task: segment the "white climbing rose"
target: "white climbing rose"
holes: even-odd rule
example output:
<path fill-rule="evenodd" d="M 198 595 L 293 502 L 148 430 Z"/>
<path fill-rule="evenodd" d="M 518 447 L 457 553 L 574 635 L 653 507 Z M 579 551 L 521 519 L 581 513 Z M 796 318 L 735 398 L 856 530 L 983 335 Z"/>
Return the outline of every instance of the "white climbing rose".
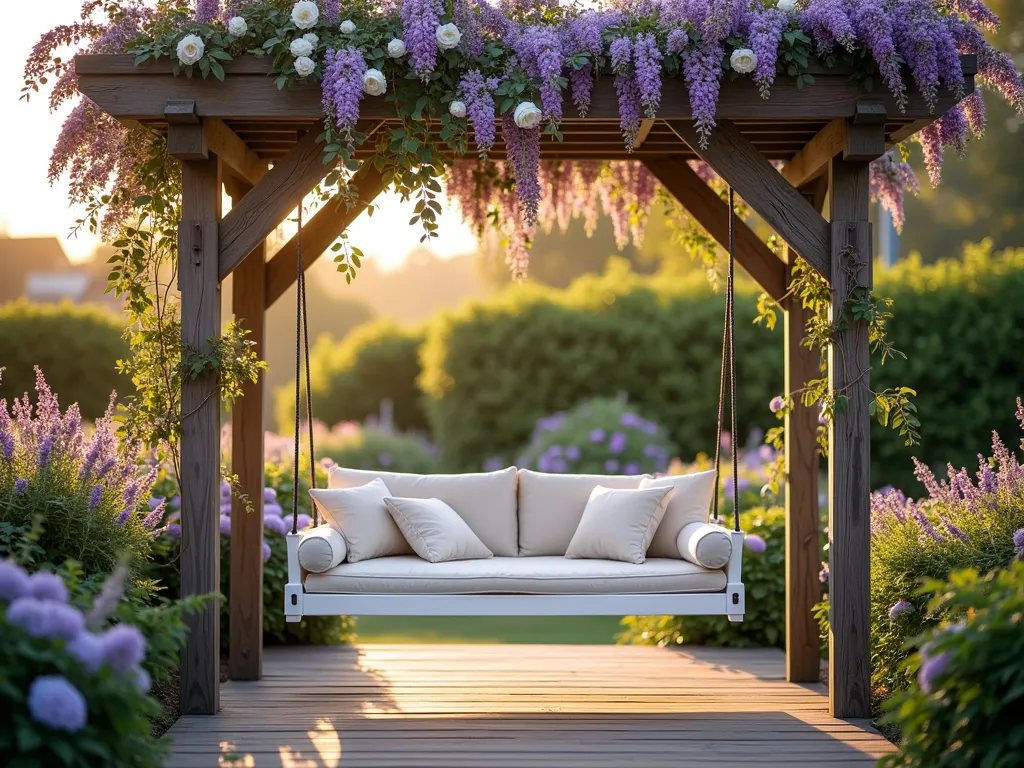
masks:
<path fill-rule="evenodd" d="M 306 56 L 300 56 L 294 60 L 294 67 L 297 74 L 301 77 L 306 77 L 312 74 L 315 70 L 315 62 L 310 58 Z"/>
<path fill-rule="evenodd" d="M 372 68 L 364 72 L 362 86 L 365 93 L 372 96 L 380 96 L 386 92 L 387 83 L 384 74 L 379 70 Z"/>
<path fill-rule="evenodd" d="M 307 33 L 302 36 L 302 39 L 308 42 L 314 48 L 318 45 L 319 39 L 317 35 L 313 33 Z"/>
<path fill-rule="evenodd" d="M 514 111 L 514 120 L 517 126 L 524 129 L 531 129 L 537 127 L 541 120 L 542 112 L 533 102 L 527 101 L 519 104 Z"/>
<path fill-rule="evenodd" d="M 387 51 L 389 56 L 394 59 L 400 58 L 406 54 L 407 50 L 406 45 L 403 40 L 395 38 L 390 41 L 387 46 Z"/>
<path fill-rule="evenodd" d="M 351 34 L 355 32 L 356 26 L 354 22 L 348 19 L 342 21 L 339 28 L 343 34 Z"/>
<path fill-rule="evenodd" d="M 192 65 L 199 61 L 203 56 L 205 51 L 205 45 L 202 39 L 198 35 L 190 34 L 182 38 L 179 42 L 177 48 L 177 53 L 179 60 L 182 64 L 187 66 Z"/>
<path fill-rule="evenodd" d="M 457 118 L 466 118 L 467 110 L 466 104 L 462 101 L 458 100 L 454 100 L 450 103 L 449 110 L 451 115 Z"/>
<path fill-rule="evenodd" d="M 291 54 L 296 57 L 307 57 L 313 52 L 313 47 L 310 42 L 302 38 L 297 38 L 291 42 L 290 47 Z"/>
<path fill-rule="evenodd" d="M 318 6 L 311 0 L 299 0 L 293 7 L 291 15 L 291 19 L 297 28 L 302 29 L 308 29 L 312 27 L 317 23 L 319 14 Z"/>
<path fill-rule="evenodd" d="M 453 49 L 459 45 L 461 38 L 461 33 L 454 23 L 449 23 L 437 27 L 435 34 L 438 47 L 443 50 Z"/>
<path fill-rule="evenodd" d="M 240 16 L 235 16 L 228 21 L 227 28 L 229 34 L 233 37 L 241 37 L 245 36 L 248 30 L 247 24 L 244 18 Z"/>
<path fill-rule="evenodd" d="M 781 10 L 788 13 L 793 13 L 796 9 L 796 0 L 778 0 L 777 7 Z"/>
<path fill-rule="evenodd" d="M 753 50 L 744 48 L 735 50 L 730 57 L 730 63 L 733 70 L 741 74 L 747 74 L 752 72 L 756 69 L 757 63 L 757 57 Z"/>

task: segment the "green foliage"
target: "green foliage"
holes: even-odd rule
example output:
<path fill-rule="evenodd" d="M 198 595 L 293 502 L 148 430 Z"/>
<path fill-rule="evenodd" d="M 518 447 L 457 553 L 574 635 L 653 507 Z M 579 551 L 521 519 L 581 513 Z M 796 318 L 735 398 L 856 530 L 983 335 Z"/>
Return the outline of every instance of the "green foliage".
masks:
<path fill-rule="evenodd" d="M 128 346 L 122 338 L 122 327 L 115 315 L 99 307 L 77 306 L 69 304 L 34 304 L 22 299 L 0 306 L 0 365 L 5 366 L 4 385 L 6 391 L 18 396 L 33 389 L 35 380 L 33 369 L 36 365 L 44 372 L 50 384 L 68 403 L 77 402 L 84 418 L 95 419 L 102 415 L 108 403 L 112 390 L 131 391 L 132 383 L 127 377 L 118 375 L 117 362 L 128 355 Z"/>
<path fill-rule="evenodd" d="M 954 616 L 959 622 L 934 629 L 918 640 L 922 648 L 908 662 L 908 670 L 917 670 L 917 681 L 908 691 L 897 694 L 886 704 L 888 722 L 900 727 L 902 734 L 899 752 L 882 759 L 882 768 L 902 766 L 917 768 L 1009 768 L 1019 765 L 1024 748 L 1024 633 L 1020 624 L 1024 611 L 1024 562 L 1019 562 L 983 577 L 973 568 L 950 575 L 948 583 L 929 580 L 920 594 L 935 593 L 928 610 L 935 616 Z"/>
<path fill-rule="evenodd" d="M 621 637 L 624 642 L 664 646 L 688 644 L 741 647 L 785 646 L 785 512 L 781 507 L 759 508 L 741 513 L 741 524 L 746 534 L 759 536 L 766 545 L 765 552 L 754 552 L 748 544 L 743 553 L 743 580 L 746 591 L 746 612 L 742 623 L 732 623 L 724 616 L 631 616 L 623 619 L 625 630 Z"/>
<path fill-rule="evenodd" d="M 665 472 L 674 450 L 660 427 L 637 413 L 628 403 L 617 399 L 595 399 L 583 403 L 566 413 L 558 413 L 537 422 L 530 442 L 515 459 L 515 466 L 549 472 L 637 474 Z"/>
<path fill-rule="evenodd" d="M 487 456 L 510 456 L 529 440 L 534 422 L 589 398 L 625 396 L 638 410 L 663 427 L 683 458 L 714 448 L 724 297 L 711 293 L 700 274 L 687 279 L 645 278 L 631 273 L 615 259 L 605 275 L 583 277 L 565 292 L 525 284 L 507 291 L 492 300 L 469 303 L 458 311 L 439 316 L 429 327 L 421 356 L 424 368 L 419 383 L 429 399 L 427 408 L 432 434 L 446 463 L 454 469 L 476 470 Z M 738 419 L 745 429 L 770 426 L 773 420 L 766 403 L 782 389 L 782 337 L 754 324 L 754 292 L 741 286 L 737 303 Z"/>
<path fill-rule="evenodd" d="M 376 428 L 357 428 L 347 434 L 334 431 L 326 438 L 320 438 L 315 447 L 318 458 L 329 459 L 346 468 L 431 474 L 437 471 L 438 463 L 435 447 L 419 436 L 408 434 L 386 432 Z"/>
<path fill-rule="evenodd" d="M 388 399 L 392 401 L 394 426 L 401 430 L 424 430 L 427 425 L 415 379 L 421 374 L 418 355 L 423 339 L 423 331 L 402 327 L 390 321 L 379 321 L 365 324 L 353 330 L 339 343 L 328 337 L 320 337 L 311 350 L 310 371 L 315 417 L 328 424 L 349 421 L 361 422 L 380 413 L 382 399 Z M 294 378 L 291 383 L 276 391 L 276 412 L 279 429 L 287 435 L 294 427 Z"/>
<path fill-rule="evenodd" d="M 872 368 L 873 389 L 906 386 L 915 390 L 922 437 L 921 444 L 909 449 L 876 424 L 872 433 L 872 482 L 875 487 L 892 484 L 909 492 L 913 491 L 910 455 L 943 472 L 948 461 L 956 468 L 971 466 L 993 430 L 1006 434 L 1014 428 L 1012 413 L 1007 407 L 1020 392 L 1020 382 L 1024 380 L 1024 358 L 1018 352 L 1024 344 L 1024 304 L 1018 300 L 1024 291 L 1024 248 L 993 254 L 991 240 L 964 248 L 962 260 L 949 260 L 926 266 L 912 259 L 878 274 L 877 292 L 893 299 L 894 316 L 886 322 L 891 342 L 908 355 Z"/>

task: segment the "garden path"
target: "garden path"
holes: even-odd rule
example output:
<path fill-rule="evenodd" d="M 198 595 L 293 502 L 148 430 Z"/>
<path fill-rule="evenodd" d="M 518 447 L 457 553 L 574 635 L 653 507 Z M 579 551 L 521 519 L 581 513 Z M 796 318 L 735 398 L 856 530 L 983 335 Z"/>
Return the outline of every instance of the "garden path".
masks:
<path fill-rule="evenodd" d="M 662 766 L 786 766 L 868 766 L 894 748 L 865 722 L 830 718 L 825 686 L 786 683 L 784 653 L 775 649 L 663 648 L 627 646 L 477 645 L 366 645 L 354 647 L 270 648 L 265 652 L 263 681 L 226 683 L 223 688 L 220 715 L 182 717 L 166 735 L 173 741 L 167 768 L 237 765 L 246 768 L 461 767 L 484 768 Z"/>

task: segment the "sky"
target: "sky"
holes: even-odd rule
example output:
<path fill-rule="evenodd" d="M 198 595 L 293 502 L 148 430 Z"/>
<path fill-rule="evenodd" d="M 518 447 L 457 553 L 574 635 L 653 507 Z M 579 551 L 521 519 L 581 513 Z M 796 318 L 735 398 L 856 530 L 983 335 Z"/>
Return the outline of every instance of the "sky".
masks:
<path fill-rule="evenodd" d="M 33 46 L 42 34 L 57 25 L 77 21 L 82 0 L 45 0 L 35 3 L 19 3 L 3 0 L 6 29 L 17 31 L 0 50 L 0 145 L 4 150 L 0 155 L 0 236 L 20 237 L 53 235 L 60 239 L 67 254 L 74 262 L 88 258 L 99 242 L 84 229 L 72 237 L 70 231 L 83 212 L 80 206 L 69 206 L 66 179 L 50 185 L 47 176 L 50 153 L 64 119 L 73 105 L 69 104 L 52 114 L 47 105 L 48 94 L 36 94 L 28 104 L 19 100 L 24 62 Z M 402 202 L 392 194 L 377 199 L 379 207 L 372 218 L 362 215 L 350 228 L 350 241 L 385 270 L 399 268 L 409 253 L 419 248 L 420 228 L 406 225 L 412 214 L 412 204 Z M 429 248 L 440 258 L 475 252 L 476 240 L 456 209 L 450 211 L 447 206 L 440 220 L 440 237 L 434 239 Z"/>

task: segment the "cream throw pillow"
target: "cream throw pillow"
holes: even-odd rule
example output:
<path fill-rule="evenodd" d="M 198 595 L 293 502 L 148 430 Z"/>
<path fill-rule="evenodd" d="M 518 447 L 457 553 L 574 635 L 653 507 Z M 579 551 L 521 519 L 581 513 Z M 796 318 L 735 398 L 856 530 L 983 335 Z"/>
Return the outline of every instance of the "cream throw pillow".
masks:
<path fill-rule="evenodd" d="M 344 537 L 347 545 L 348 561 L 352 563 L 379 557 L 412 554 L 413 551 L 392 518 L 384 501 L 392 495 L 383 481 L 379 477 L 365 485 L 344 489 L 311 489 L 310 494 L 325 520 Z"/>
<path fill-rule="evenodd" d="M 445 502 L 435 498 L 422 499 L 414 498 L 389 498 L 385 498 L 385 503 L 394 521 L 414 551 L 423 559 L 433 563 L 459 560 L 492 558 L 493 554 L 473 532 L 465 521 Z"/>
<path fill-rule="evenodd" d="M 640 489 L 670 487 L 675 491 L 668 503 L 666 513 L 651 543 L 648 553 L 652 558 L 680 558 L 677 542 L 680 532 L 688 525 L 695 522 L 704 523 L 708 521 L 709 511 L 716 480 L 716 474 L 714 469 L 687 475 L 666 476 L 657 478 L 649 477 L 642 480 L 639 485 Z"/>
<path fill-rule="evenodd" d="M 566 558 L 600 558 L 640 564 L 645 561 L 647 550 L 664 515 L 674 489 L 670 487 L 643 489 L 614 489 L 598 486 L 593 490 L 587 503 L 581 520 L 565 554 Z"/>

